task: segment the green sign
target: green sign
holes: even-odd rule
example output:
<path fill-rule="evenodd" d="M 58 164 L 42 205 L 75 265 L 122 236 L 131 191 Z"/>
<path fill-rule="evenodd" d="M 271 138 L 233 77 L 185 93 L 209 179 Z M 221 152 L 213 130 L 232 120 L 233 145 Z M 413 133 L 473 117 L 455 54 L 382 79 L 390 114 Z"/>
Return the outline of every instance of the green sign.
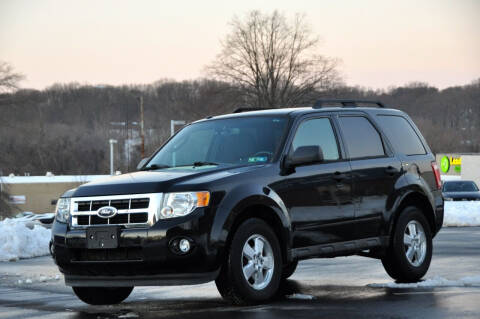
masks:
<path fill-rule="evenodd" d="M 450 166 L 450 162 L 448 157 L 447 156 L 443 156 L 441 159 L 440 163 L 441 169 L 442 172 L 447 173 L 449 170 Z"/>
<path fill-rule="evenodd" d="M 442 172 L 445 173 L 449 172 L 450 169 L 453 169 L 455 172 L 460 173 L 461 171 L 461 161 L 462 163 L 461 157 L 457 157 L 449 156 L 451 157 L 445 156 L 443 156 L 440 161 L 440 167 Z"/>

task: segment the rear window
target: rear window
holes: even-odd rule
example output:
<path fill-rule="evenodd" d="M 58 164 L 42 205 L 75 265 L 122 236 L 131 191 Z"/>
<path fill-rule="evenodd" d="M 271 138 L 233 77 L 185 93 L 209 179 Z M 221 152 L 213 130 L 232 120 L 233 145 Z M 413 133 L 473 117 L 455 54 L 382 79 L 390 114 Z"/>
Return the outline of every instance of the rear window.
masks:
<path fill-rule="evenodd" d="M 354 159 L 359 158 L 376 157 L 380 157 L 385 155 L 383 144 L 380 136 L 378 132 L 367 118 L 360 116 L 343 116 L 339 118 L 342 131 L 349 154 L 350 158 Z"/>
<path fill-rule="evenodd" d="M 418 136 L 408 121 L 404 118 L 400 116 L 378 115 L 378 121 L 383 131 L 393 146 L 396 151 L 402 153 L 406 155 L 414 155 L 427 154 L 424 147 Z"/>

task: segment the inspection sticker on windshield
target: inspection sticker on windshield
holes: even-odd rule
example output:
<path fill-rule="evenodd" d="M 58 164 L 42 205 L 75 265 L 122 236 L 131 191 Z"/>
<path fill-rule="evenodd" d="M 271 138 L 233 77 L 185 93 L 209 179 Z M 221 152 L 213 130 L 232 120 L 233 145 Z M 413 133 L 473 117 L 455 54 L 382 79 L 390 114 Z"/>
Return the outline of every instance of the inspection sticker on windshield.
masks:
<path fill-rule="evenodd" d="M 249 163 L 261 162 L 265 162 L 269 159 L 266 157 L 249 157 L 248 160 Z"/>

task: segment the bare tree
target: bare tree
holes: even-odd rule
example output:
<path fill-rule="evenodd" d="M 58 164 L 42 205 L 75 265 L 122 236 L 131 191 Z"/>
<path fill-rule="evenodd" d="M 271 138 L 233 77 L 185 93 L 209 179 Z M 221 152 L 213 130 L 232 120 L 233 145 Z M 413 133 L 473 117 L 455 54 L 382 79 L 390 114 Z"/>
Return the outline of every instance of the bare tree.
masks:
<path fill-rule="evenodd" d="M 23 74 L 14 72 L 14 70 L 12 66 L 6 62 L 0 61 L 0 93 L 5 92 L 11 91 L 17 89 L 18 89 L 18 83 L 25 78 Z"/>
<path fill-rule="evenodd" d="M 12 206 L 8 203 L 9 199 L 9 195 L 4 185 L 2 185 L 2 181 L 0 177 L 0 220 L 1 220 L 6 217 L 10 217 L 12 215 L 13 209 L 12 211 Z"/>
<path fill-rule="evenodd" d="M 272 14 L 264 14 L 258 11 L 250 11 L 243 21 L 236 16 L 231 23 L 231 31 L 222 43 L 222 50 L 213 63 L 207 67 L 207 72 L 211 75 L 223 80 L 242 86 L 250 102 L 261 106 L 274 107 L 305 103 L 311 99 L 310 95 L 316 91 L 332 87 L 339 83 L 341 79 L 337 69 L 338 60 L 319 55 L 316 50 L 320 40 L 313 35 L 303 15 L 296 14 L 291 24 L 284 15 L 275 10 Z"/>

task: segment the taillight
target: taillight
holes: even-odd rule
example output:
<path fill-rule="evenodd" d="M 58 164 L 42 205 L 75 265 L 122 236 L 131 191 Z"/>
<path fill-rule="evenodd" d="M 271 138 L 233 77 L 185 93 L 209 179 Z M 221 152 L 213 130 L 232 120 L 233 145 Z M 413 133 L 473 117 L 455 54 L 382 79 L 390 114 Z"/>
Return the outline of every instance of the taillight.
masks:
<path fill-rule="evenodd" d="M 437 164 L 434 160 L 432 163 L 431 161 L 431 166 L 435 176 L 435 178 L 437 189 L 441 189 L 441 181 L 440 172 Z"/>

